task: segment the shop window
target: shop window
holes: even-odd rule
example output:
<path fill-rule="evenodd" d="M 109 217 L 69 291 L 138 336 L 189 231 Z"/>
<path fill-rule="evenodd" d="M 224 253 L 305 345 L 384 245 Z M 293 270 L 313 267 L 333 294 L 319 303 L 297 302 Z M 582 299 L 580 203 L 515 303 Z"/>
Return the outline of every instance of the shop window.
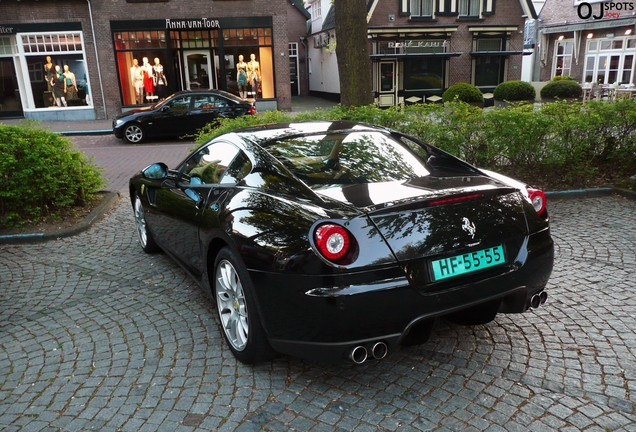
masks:
<path fill-rule="evenodd" d="M 28 66 L 29 77 L 31 82 L 33 83 L 37 82 L 41 82 L 45 79 L 43 77 L 44 73 L 43 68 L 43 64 L 40 62 L 37 62 L 33 63 L 29 63 Z"/>
<path fill-rule="evenodd" d="M 81 32 L 60 32 L 62 33 L 39 34 L 19 34 L 16 42 L 22 46 L 26 62 L 26 70 L 32 94 L 33 108 L 47 108 L 53 106 L 62 108 L 70 106 L 84 106 L 91 105 L 90 94 L 88 90 L 88 76 Z"/>
<path fill-rule="evenodd" d="M 487 53 L 489 54 L 475 56 L 474 61 L 474 85 L 480 88 L 494 88 L 504 80 L 504 75 L 505 57 L 496 53 L 502 50 L 504 42 L 501 38 L 483 38 L 475 40 L 475 51 L 478 53 Z"/>
<path fill-rule="evenodd" d="M 275 97 L 273 55 L 271 46 L 272 42 L 271 28 L 247 28 L 243 29 L 227 29 L 223 30 L 225 61 L 225 74 L 226 90 L 240 97 L 258 99 Z"/>
<path fill-rule="evenodd" d="M 25 53 L 65 52 L 78 51 L 82 51 L 82 41 L 79 33 L 66 33 L 62 34 L 44 34 L 22 35 L 22 43 Z"/>
<path fill-rule="evenodd" d="M 444 67 L 445 59 L 438 57 L 422 57 L 404 60 L 404 70 L 403 74 L 404 84 L 404 89 L 408 91 L 415 90 L 441 90 L 444 86 Z"/>
<path fill-rule="evenodd" d="M 116 32 L 114 35 L 117 49 L 138 49 L 161 48 L 166 48 L 165 31 L 127 31 L 125 32 Z"/>
<path fill-rule="evenodd" d="M 0 37 L 0 55 L 8 55 L 13 54 L 13 51 L 11 43 L 11 38 L 7 37 Z"/>
<path fill-rule="evenodd" d="M 242 29 L 227 29 L 223 31 L 224 46 L 236 46 L 259 45 L 272 45 L 272 36 L 270 28 L 246 28 Z"/>

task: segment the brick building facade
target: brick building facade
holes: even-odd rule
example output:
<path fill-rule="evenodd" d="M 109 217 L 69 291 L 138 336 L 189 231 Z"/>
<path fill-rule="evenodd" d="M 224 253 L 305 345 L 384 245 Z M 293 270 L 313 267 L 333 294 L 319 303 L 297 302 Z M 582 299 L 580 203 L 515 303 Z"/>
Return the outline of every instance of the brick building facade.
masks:
<path fill-rule="evenodd" d="M 591 0 L 584 2 L 576 0 L 546 0 L 537 22 L 537 48 L 538 61 L 535 61 L 533 80 L 545 82 L 556 76 L 569 76 L 582 84 L 597 82 L 601 84 L 633 84 L 635 80 L 636 50 L 636 4 L 632 2 L 617 3 L 611 11 L 601 11 L 601 5 L 608 3 Z"/>
<path fill-rule="evenodd" d="M 291 96 L 307 90 L 299 59 L 305 55 L 301 38 L 305 35 L 308 14 L 300 1 L 270 0 L 217 1 L 202 2 L 186 0 L 9 0 L 0 3 L 0 75 L 3 85 L 0 101 L 0 116 L 25 117 L 46 120 L 74 120 L 111 118 L 129 108 L 152 103 L 178 90 L 200 88 L 217 88 L 237 93 L 236 66 L 240 56 L 259 62 L 262 80 L 250 96 L 256 98 L 258 109 L 291 109 Z"/>
<path fill-rule="evenodd" d="M 520 79 L 524 44 L 524 29 L 526 18 L 537 18 L 531 1 L 521 0 L 410 0 L 368 0 L 368 32 L 371 49 L 375 99 L 379 106 L 389 106 L 406 103 L 436 102 L 449 86 L 457 82 L 467 82 L 475 85 L 488 95 L 500 82 Z M 319 24 L 315 22 L 311 37 L 330 41 L 336 36 L 333 31 L 333 8 Z M 313 0 L 312 6 L 319 3 L 322 10 L 327 6 L 325 1 Z M 314 44 L 316 50 L 324 50 L 328 44 Z M 310 58 L 320 58 L 320 54 L 312 53 L 310 48 Z"/>

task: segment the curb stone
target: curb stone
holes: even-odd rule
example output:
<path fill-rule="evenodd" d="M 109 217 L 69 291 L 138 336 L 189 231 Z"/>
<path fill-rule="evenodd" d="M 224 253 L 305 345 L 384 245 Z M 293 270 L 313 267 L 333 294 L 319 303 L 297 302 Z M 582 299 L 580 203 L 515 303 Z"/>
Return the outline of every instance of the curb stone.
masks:
<path fill-rule="evenodd" d="M 0 244 L 15 244 L 43 242 L 60 238 L 76 235 L 88 229 L 103 217 L 109 211 L 117 205 L 121 198 L 120 192 L 105 190 L 99 192 L 105 194 L 100 204 L 94 209 L 79 223 L 72 227 L 56 231 L 45 233 L 35 233 L 0 235 Z"/>

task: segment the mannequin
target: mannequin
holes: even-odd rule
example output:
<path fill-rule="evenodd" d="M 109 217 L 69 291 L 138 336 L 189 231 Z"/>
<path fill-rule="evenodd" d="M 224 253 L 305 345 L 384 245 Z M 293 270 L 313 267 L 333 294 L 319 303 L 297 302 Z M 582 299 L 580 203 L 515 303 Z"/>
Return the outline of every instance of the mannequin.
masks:
<path fill-rule="evenodd" d="M 45 76 L 45 78 L 47 82 L 48 87 L 48 91 L 52 91 L 52 79 L 55 73 L 55 65 L 53 64 L 50 56 L 46 56 L 46 62 L 44 66 Z"/>
<path fill-rule="evenodd" d="M 64 78 L 66 100 L 77 100 L 78 98 L 76 78 L 74 73 L 70 71 L 68 65 L 64 65 L 64 70 L 63 74 Z"/>
<path fill-rule="evenodd" d="M 55 65 L 55 71 L 51 81 L 53 97 L 58 107 L 67 106 L 65 98 L 65 87 L 64 76 L 59 65 Z"/>
<path fill-rule="evenodd" d="M 144 70 L 138 63 L 138 59 L 133 59 L 133 65 L 130 69 L 131 77 L 131 83 L 133 87 L 135 92 L 136 104 L 143 104 L 144 86 Z"/>
<path fill-rule="evenodd" d="M 152 65 L 151 66 L 147 57 L 143 57 L 142 62 L 143 60 L 142 70 L 143 68 L 143 82 L 147 101 L 151 102 L 155 99 L 154 92 L 155 91 L 154 86 L 153 70 Z"/>
<path fill-rule="evenodd" d="M 248 81 L 251 88 L 251 92 L 255 100 L 257 98 L 259 86 L 261 79 L 260 65 L 255 59 L 255 54 L 250 54 L 250 62 L 248 62 L 247 70 L 248 74 Z"/>
<path fill-rule="evenodd" d="M 239 60 L 236 66 L 237 68 L 237 83 L 240 97 L 245 100 L 247 96 L 247 90 L 246 88 L 248 79 L 247 70 L 248 65 L 244 60 L 244 56 L 239 54 Z"/>
<path fill-rule="evenodd" d="M 154 64 L 152 67 L 154 79 L 155 89 L 156 93 L 160 100 L 164 99 L 166 95 L 167 85 L 167 80 L 164 73 L 164 69 L 160 62 L 160 58 L 154 58 Z"/>

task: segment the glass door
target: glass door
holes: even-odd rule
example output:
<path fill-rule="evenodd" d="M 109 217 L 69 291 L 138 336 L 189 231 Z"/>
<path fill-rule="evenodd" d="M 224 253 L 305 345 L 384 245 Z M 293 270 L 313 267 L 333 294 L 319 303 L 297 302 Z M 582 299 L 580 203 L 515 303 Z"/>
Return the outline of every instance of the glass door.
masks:
<path fill-rule="evenodd" d="M 0 58 L 0 117 L 23 117 L 23 110 L 13 58 L 9 57 L 5 58 Z"/>
<path fill-rule="evenodd" d="M 396 79 L 396 61 L 384 61 L 379 63 L 379 80 L 378 84 L 379 96 L 379 106 L 382 107 L 392 106 L 396 105 L 397 96 Z"/>
<path fill-rule="evenodd" d="M 184 56 L 185 89 L 193 90 L 215 88 L 215 84 L 212 73 L 213 69 L 212 68 L 211 57 L 209 51 L 185 51 Z"/>

